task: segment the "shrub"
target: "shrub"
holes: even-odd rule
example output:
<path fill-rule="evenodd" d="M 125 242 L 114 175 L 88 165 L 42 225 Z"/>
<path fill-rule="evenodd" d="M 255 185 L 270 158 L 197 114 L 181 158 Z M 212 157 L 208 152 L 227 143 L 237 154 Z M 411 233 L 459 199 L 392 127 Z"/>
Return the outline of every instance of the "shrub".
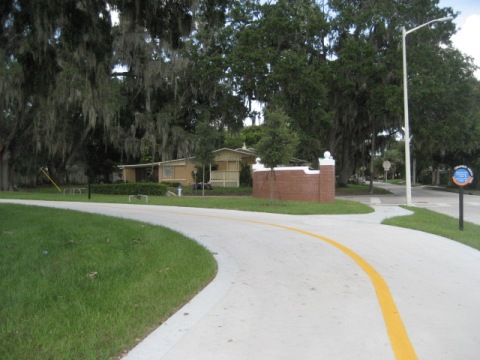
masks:
<path fill-rule="evenodd" d="M 205 194 L 209 196 L 252 196 L 252 187 L 226 187 L 214 186 L 212 190 L 205 191 Z M 183 186 L 183 195 L 188 196 L 193 195 L 197 195 L 202 196 L 202 189 L 195 190 L 190 186 Z"/>
<path fill-rule="evenodd" d="M 155 183 L 118 183 L 114 184 L 98 184 L 92 185 L 92 192 L 97 194 L 118 195 L 134 195 L 138 194 L 145 195 L 157 195 L 161 196 L 166 194 L 167 190 L 167 185 L 163 184 Z"/>
<path fill-rule="evenodd" d="M 167 186 L 168 187 L 172 187 L 176 188 L 181 184 L 178 182 L 161 182 L 161 184 L 163 184 Z"/>
<path fill-rule="evenodd" d="M 251 167 L 249 164 L 245 163 L 241 163 L 240 180 L 240 186 L 245 187 L 252 187 L 253 185 L 252 172 Z"/>

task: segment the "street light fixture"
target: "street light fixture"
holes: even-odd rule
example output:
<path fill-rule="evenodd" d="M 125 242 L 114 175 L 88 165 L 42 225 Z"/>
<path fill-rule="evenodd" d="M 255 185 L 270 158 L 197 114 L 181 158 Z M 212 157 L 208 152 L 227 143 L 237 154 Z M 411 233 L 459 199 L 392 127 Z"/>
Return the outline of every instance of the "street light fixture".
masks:
<path fill-rule="evenodd" d="M 412 206 L 411 185 L 411 175 L 410 144 L 409 123 L 408 100 L 407 70 L 406 45 L 406 36 L 411 33 L 423 27 L 436 22 L 441 22 L 451 20 L 454 18 L 452 17 L 442 17 L 444 18 L 435 19 L 418 26 L 407 31 L 404 26 L 402 29 L 402 36 L 403 58 L 403 74 L 404 96 L 404 118 L 405 148 L 405 166 L 406 188 L 406 206 Z"/>

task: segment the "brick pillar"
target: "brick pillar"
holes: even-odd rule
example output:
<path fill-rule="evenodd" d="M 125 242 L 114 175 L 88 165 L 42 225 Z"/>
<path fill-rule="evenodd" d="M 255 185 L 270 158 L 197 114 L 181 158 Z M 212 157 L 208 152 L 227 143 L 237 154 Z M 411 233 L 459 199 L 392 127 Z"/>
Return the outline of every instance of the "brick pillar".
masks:
<path fill-rule="evenodd" d="M 325 159 L 319 158 L 319 168 L 320 172 L 319 177 L 320 177 L 319 186 L 319 202 L 331 203 L 335 201 L 335 181 L 336 183 L 335 174 L 335 160 L 331 159 Z"/>

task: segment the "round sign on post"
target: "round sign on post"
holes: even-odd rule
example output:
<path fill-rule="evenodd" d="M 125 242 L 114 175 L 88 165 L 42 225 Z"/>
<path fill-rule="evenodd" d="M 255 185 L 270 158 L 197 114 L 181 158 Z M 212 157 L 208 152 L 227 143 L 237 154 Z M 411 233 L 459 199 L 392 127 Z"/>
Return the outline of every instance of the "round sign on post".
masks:
<path fill-rule="evenodd" d="M 473 173 L 471 169 L 464 165 L 459 165 L 454 168 L 453 181 L 456 185 L 463 187 L 469 184 L 473 181 Z"/>
<path fill-rule="evenodd" d="M 454 173 L 452 179 L 455 184 L 459 186 L 459 229 L 463 231 L 463 187 L 469 184 L 473 181 L 473 173 L 471 169 L 464 165 L 459 165 L 454 168 Z"/>

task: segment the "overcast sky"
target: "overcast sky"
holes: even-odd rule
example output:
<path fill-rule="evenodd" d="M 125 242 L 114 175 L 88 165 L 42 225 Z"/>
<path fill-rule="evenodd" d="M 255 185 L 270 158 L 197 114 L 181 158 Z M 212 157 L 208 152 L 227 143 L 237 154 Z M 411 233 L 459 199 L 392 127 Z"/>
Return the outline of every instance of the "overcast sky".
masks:
<path fill-rule="evenodd" d="M 480 67 L 480 0 L 439 0 L 440 7 L 450 7 L 461 14 L 454 20 L 459 29 L 457 34 L 452 38 L 454 46 L 464 53 L 475 59 L 476 65 Z M 476 77 L 480 80 L 480 69 L 476 71 Z"/>

